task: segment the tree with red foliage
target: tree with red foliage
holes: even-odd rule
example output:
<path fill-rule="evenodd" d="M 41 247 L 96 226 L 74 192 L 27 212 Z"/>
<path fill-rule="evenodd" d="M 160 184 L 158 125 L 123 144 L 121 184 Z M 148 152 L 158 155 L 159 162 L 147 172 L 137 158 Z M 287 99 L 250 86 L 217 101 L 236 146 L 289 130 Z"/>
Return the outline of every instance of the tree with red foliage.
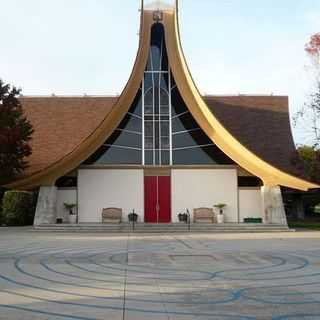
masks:
<path fill-rule="evenodd" d="M 315 33 L 317 34 L 312 35 L 309 41 L 305 46 L 305 50 L 308 54 L 313 62 L 317 70 L 318 71 L 319 71 L 320 65 L 320 33 Z"/>
<path fill-rule="evenodd" d="M 27 120 L 23 113 L 22 107 L 18 97 L 21 91 L 21 90 L 6 84 L 0 79 L 0 185 L 3 185 L 7 183 L 23 172 L 27 165 L 26 157 L 30 155 L 33 152 L 29 143 L 33 132 L 31 123 Z"/>
<path fill-rule="evenodd" d="M 299 122 L 303 124 L 306 132 L 310 137 L 310 141 L 306 141 L 305 143 L 311 142 L 312 146 L 317 149 L 320 149 L 320 33 L 315 33 L 317 34 L 312 35 L 309 41 L 305 46 L 305 50 L 311 59 L 313 66 L 313 71 L 315 71 L 315 83 L 313 91 L 309 96 L 308 100 L 301 109 L 297 113 L 294 117 L 294 123 L 296 124 Z"/>

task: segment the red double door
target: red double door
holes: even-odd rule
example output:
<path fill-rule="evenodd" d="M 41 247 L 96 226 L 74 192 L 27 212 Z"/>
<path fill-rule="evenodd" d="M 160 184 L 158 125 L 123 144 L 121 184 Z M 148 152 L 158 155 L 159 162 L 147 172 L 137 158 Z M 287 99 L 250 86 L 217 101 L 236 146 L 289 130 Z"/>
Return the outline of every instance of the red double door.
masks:
<path fill-rule="evenodd" d="M 167 223 L 171 221 L 171 189 L 170 176 L 145 176 L 144 181 L 145 220 L 146 223 Z"/>

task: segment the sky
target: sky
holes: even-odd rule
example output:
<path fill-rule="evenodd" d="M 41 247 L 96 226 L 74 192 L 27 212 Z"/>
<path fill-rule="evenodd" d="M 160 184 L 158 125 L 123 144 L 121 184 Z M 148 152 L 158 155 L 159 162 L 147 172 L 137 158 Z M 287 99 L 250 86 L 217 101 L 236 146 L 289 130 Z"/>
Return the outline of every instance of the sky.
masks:
<path fill-rule="evenodd" d="M 139 12 L 140 0 L 0 0 L 0 78 L 21 88 L 24 95 L 111 95 L 121 93 L 132 69 L 138 46 Z M 290 109 L 292 116 L 306 101 L 312 87 L 312 79 L 308 58 L 304 51 L 304 45 L 312 34 L 320 31 L 320 0 L 180 0 L 179 13 L 182 44 L 186 58 L 197 86 L 203 94 L 277 94 L 289 96 Z M 301 127 L 293 128 L 296 143 L 308 143 L 308 133 Z"/>

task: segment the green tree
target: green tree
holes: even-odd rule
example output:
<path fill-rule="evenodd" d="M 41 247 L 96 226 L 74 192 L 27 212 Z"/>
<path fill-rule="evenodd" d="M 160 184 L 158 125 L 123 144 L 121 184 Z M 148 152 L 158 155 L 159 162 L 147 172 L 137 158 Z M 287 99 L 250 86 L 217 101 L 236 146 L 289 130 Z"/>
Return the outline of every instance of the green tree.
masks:
<path fill-rule="evenodd" d="M 8 84 L 5 84 L 0 78 L 0 186 L 10 181 L 18 175 L 22 173 L 27 166 L 26 157 L 30 155 L 33 152 L 29 143 L 33 132 L 31 123 L 24 116 L 21 104 L 18 98 L 21 90 L 14 87 Z"/>
<path fill-rule="evenodd" d="M 315 147 L 311 146 L 303 145 L 297 148 L 299 159 L 297 157 L 296 162 L 309 178 L 313 181 L 320 183 L 320 150 Z"/>

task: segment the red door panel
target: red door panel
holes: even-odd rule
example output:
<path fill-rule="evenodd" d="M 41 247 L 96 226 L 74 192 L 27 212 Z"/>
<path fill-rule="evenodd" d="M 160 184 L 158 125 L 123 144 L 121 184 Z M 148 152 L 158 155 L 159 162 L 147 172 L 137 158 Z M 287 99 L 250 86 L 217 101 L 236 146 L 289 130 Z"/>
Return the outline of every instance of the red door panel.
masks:
<path fill-rule="evenodd" d="M 171 181 L 170 176 L 145 176 L 144 181 L 144 192 L 145 214 L 145 223 L 167 223 L 171 221 Z"/>
<path fill-rule="evenodd" d="M 171 193 L 170 176 L 159 176 L 158 179 L 158 201 L 160 210 L 159 215 L 159 222 L 162 223 L 167 223 L 171 221 Z"/>
<path fill-rule="evenodd" d="M 144 179 L 144 191 L 145 213 L 145 222 L 154 223 L 158 222 L 157 221 L 157 214 L 156 210 L 157 200 L 157 177 L 149 176 L 145 176 Z"/>

